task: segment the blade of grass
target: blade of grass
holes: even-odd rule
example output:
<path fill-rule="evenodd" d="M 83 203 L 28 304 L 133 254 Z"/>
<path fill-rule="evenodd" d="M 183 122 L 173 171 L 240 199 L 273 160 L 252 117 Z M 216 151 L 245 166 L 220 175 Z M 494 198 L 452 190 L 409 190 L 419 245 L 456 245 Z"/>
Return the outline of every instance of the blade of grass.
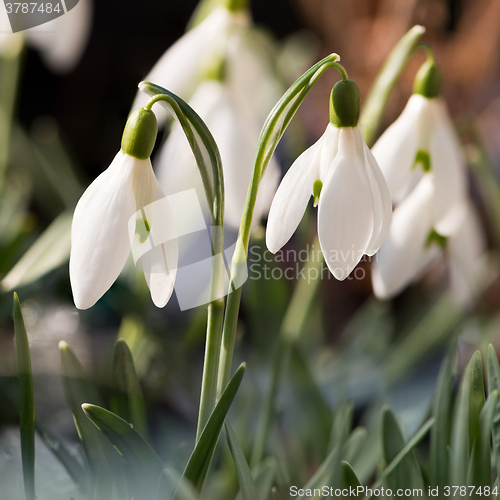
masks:
<path fill-rule="evenodd" d="M 344 484 L 348 488 L 353 487 L 351 488 L 356 488 L 361 485 L 361 484 L 355 472 L 351 466 L 346 460 L 341 462 L 343 473 L 343 478 Z"/>
<path fill-rule="evenodd" d="M 488 389 L 490 394 L 495 390 L 500 393 L 500 369 L 496 353 L 491 343 L 488 347 L 488 360 L 487 364 L 488 374 Z M 500 401 L 497 400 L 492 422 L 493 450 L 497 472 L 497 476 L 500 477 Z"/>
<path fill-rule="evenodd" d="M 20 428 L 22 461 L 24 488 L 27 500 L 35 500 L 35 412 L 33 382 L 31 362 L 28 338 L 20 305 L 17 293 L 14 293 L 13 310 L 15 337 L 16 343 L 17 365 L 19 392 L 19 406 Z"/>
<path fill-rule="evenodd" d="M 421 442 L 432 427 L 434 423 L 434 418 L 429 418 L 422 426 L 400 451 L 386 468 L 382 471 L 379 479 L 372 488 L 372 491 L 381 487 L 384 481 L 401 463 L 416 446 Z M 371 498 L 371 496 L 367 496 L 366 499 Z"/>
<path fill-rule="evenodd" d="M 236 371 L 229 383 L 223 392 L 202 432 L 184 471 L 183 477 L 191 482 L 199 492 L 202 489 L 211 461 L 213 455 L 227 414 L 238 390 L 245 371 L 245 364 L 242 364 Z"/>
<path fill-rule="evenodd" d="M 111 407 L 112 411 L 134 425 L 134 429 L 146 439 L 148 435 L 145 406 L 139 380 L 135 368 L 131 352 L 126 343 L 123 339 L 118 339 L 115 346 L 113 361 L 113 375 L 115 391 L 111 403 Z"/>
<path fill-rule="evenodd" d="M 433 403 L 433 410 L 434 424 L 431 430 L 430 441 L 430 483 L 432 487 L 439 487 L 440 491 L 445 486 L 450 484 L 448 480 L 449 466 L 449 460 L 448 447 L 450 432 L 450 421 L 452 386 L 452 368 L 455 355 L 455 348 L 448 355 L 442 365 L 438 379 L 437 386 Z"/>
<path fill-rule="evenodd" d="M 82 409 L 91 422 L 96 426 L 119 452 L 126 463 L 125 467 L 129 489 L 134 498 L 152 498 L 157 486 L 159 478 L 163 470 L 163 464 L 157 455 L 139 433 L 134 430 L 132 425 L 113 413 L 101 407 L 90 404 L 82 404 Z"/>
<path fill-rule="evenodd" d="M 227 439 L 230 450 L 236 469 L 240 490 L 243 500 L 259 500 L 258 493 L 247 462 L 236 435 L 230 425 L 226 422 L 225 427 Z"/>
<path fill-rule="evenodd" d="M 390 464 L 405 447 L 405 440 L 393 412 L 387 407 L 383 408 L 382 429 L 383 457 L 386 463 Z M 400 488 L 419 488 L 423 486 L 423 481 L 420 469 L 417 461 L 411 450 L 407 455 L 391 473 L 386 473 L 387 482 L 394 491 Z"/>
<path fill-rule="evenodd" d="M 450 475 L 451 483 L 455 486 L 467 486 L 467 477 L 469 466 L 470 454 L 472 447 L 471 437 L 478 435 L 479 419 L 479 414 L 484 398 L 484 386 L 482 377 L 482 361 L 480 352 L 476 351 L 469 362 L 461 383 L 459 396 L 454 413 L 454 418 L 451 439 L 451 452 Z M 482 390 L 482 397 L 480 393 Z"/>
<path fill-rule="evenodd" d="M 498 402 L 498 393 L 495 389 L 490 395 L 481 410 L 479 418 L 479 425 L 480 431 L 476 437 L 472 455 L 472 466 L 471 481 L 468 485 L 473 485 L 479 487 L 491 486 L 492 473 L 491 468 L 491 446 L 490 448 L 492 424 L 495 408 Z"/>

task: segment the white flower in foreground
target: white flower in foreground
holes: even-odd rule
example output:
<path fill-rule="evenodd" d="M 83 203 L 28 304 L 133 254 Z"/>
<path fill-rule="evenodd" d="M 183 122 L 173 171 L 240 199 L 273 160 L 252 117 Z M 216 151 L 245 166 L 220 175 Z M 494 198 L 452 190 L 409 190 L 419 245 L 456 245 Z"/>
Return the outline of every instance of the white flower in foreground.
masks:
<path fill-rule="evenodd" d="M 239 228 L 241 218 L 253 167 L 254 154 L 260 131 L 255 119 L 240 109 L 224 83 L 219 81 L 207 80 L 201 84 L 189 104 L 199 114 L 211 132 L 219 148 L 224 172 L 225 198 L 225 226 Z M 194 157 L 180 125 L 175 123 L 169 136 L 162 148 L 155 166 L 160 184 L 167 195 L 187 190 L 195 186 L 198 197 L 208 214 L 206 198 L 201 179 Z M 275 162 L 271 161 L 261 183 L 254 212 L 254 221 L 260 220 L 268 211 L 279 180 L 279 169 Z"/>
<path fill-rule="evenodd" d="M 366 144 L 357 125 L 359 114 L 359 90 L 354 81 L 336 83 L 332 91 L 330 110 L 330 121 L 323 136 L 299 157 L 289 169 L 279 187 L 270 210 L 266 235 L 267 248 L 275 254 L 291 237 L 301 220 L 312 195 L 318 208 L 318 233 L 320 245 L 327 264 L 333 275 L 340 280 L 345 279 L 362 258 L 363 254 L 372 255 L 379 249 L 389 229 L 392 208 L 388 188 L 376 161 Z"/>
<path fill-rule="evenodd" d="M 454 272 L 456 282 L 473 284 L 473 270 L 479 271 L 478 262 L 485 252 L 485 245 L 478 226 L 474 212 L 467 197 L 465 164 L 460 146 L 444 104 L 438 96 L 439 80 L 435 63 L 430 61 L 425 63 L 417 76 L 413 94 L 400 117 L 384 132 L 372 150 L 386 179 L 393 200 L 396 205 L 390 230 L 372 266 L 372 277 L 374 292 L 377 297 L 387 299 L 394 296 L 419 277 L 442 252 L 445 248 L 449 250 L 451 269 L 460 269 L 460 273 Z M 462 285 L 461 297 L 465 296 Z M 465 243 L 466 238 L 472 239 Z"/>
<path fill-rule="evenodd" d="M 140 245 L 144 241 L 141 228 L 147 232 L 164 231 L 173 219 L 166 204 L 160 221 L 145 207 L 165 197 L 153 172 L 149 156 L 153 148 L 156 137 L 156 120 L 152 111 L 140 109 L 130 116 L 125 129 L 121 149 L 111 164 L 87 189 L 77 204 L 74 214 L 71 233 L 70 278 L 75 304 L 80 309 L 86 309 L 92 306 L 112 285 L 124 267 L 131 250 L 131 243 L 129 233 L 129 220 L 138 211 L 142 212 L 143 218 L 137 222 L 137 233 L 134 237 Z M 167 303 L 172 293 L 175 279 L 175 269 L 177 265 L 177 250 L 174 243 L 168 246 L 162 245 L 158 248 L 166 252 L 160 265 L 160 269 L 148 267 L 144 272 L 155 305 L 162 307 Z M 168 231 L 175 232 L 175 228 L 168 226 Z"/>

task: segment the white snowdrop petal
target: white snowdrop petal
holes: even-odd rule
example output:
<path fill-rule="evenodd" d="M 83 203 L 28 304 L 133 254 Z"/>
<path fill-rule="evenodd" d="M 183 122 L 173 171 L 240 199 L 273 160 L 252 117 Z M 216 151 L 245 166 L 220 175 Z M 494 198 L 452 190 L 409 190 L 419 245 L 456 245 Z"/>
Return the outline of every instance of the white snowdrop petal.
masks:
<path fill-rule="evenodd" d="M 427 265 L 441 252 L 434 244 L 428 249 L 424 248 L 429 234 L 432 229 L 432 200 L 434 192 L 434 188 L 431 175 L 426 175 L 415 189 L 394 211 L 389 232 L 385 241 L 378 252 L 372 267 L 372 282 L 375 295 L 381 299 L 387 299 L 396 295 L 418 276 Z"/>
<path fill-rule="evenodd" d="M 317 142 L 301 154 L 295 161 L 285 175 L 279 186 L 271 206 L 268 219 L 266 233 L 266 243 L 269 250 L 274 254 L 286 244 L 297 228 L 303 216 L 312 192 L 311 170 L 319 170 L 318 166 L 322 145 L 322 137 Z"/>
<path fill-rule="evenodd" d="M 383 174 L 386 181 L 392 198 L 403 188 L 408 181 L 412 173 L 412 169 L 419 145 L 418 126 L 420 115 L 425 108 L 427 100 L 422 96 L 416 95 L 412 95 L 402 113 L 386 130 L 381 136 L 372 148 L 372 152 Z"/>
<path fill-rule="evenodd" d="M 448 241 L 448 246 L 450 261 L 450 269 L 452 290 L 459 303 L 465 306 L 470 306 L 476 294 L 487 281 L 488 277 L 488 268 L 486 256 L 487 250 L 486 242 L 480 226 L 480 222 L 474 207 L 469 203 L 467 214 L 460 228 Z"/>
<path fill-rule="evenodd" d="M 340 280 L 344 280 L 359 262 L 364 254 L 373 232 L 373 225 L 374 203 L 370 183 L 364 165 L 364 158 L 358 156 L 353 128 L 341 128 L 339 138 L 339 148 L 338 153 L 330 168 L 329 176 L 325 179 L 319 202 L 318 213 L 318 234 L 321 248 L 328 266 L 333 275 Z"/>
<path fill-rule="evenodd" d="M 136 212 L 136 204 L 131 181 L 134 168 L 143 161 L 138 160 L 119 152 L 111 164 L 87 189 L 79 201 L 74 212 L 71 235 L 70 278 L 75 304 L 80 309 L 88 309 L 111 287 L 123 268 L 130 252 L 128 229 L 128 219 Z"/>
<path fill-rule="evenodd" d="M 441 115 L 430 143 L 431 165 L 435 185 L 434 208 L 434 226 L 437 232 L 448 237 L 458 230 L 466 215 L 467 207 L 466 181 L 464 160 L 461 155 L 460 145 L 451 124 Z"/>
<path fill-rule="evenodd" d="M 152 193 L 150 204 L 145 207 L 143 211 L 150 228 L 149 237 L 152 245 L 152 250 L 146 254 L 143 260 L 143 270 L 151 295 L 154 304 L 161 308 L 165 306 L 173 293 L 179 257 L 178 252 L 177 230 L 174 215 L 169 202 L 165 196 L 151 168 L 148 175 Z"/>
<path fill-rule="evenodd" d="M 387 184 L 379 167 L 372 153 L 361 136 L 363 141 L 365 161 L 365 165 L 372 192 L 374 203 L 374 224 L 372 237 L 366 249 L 366 254 L 370 256 L 374 254 L 380 247 L 386 237 L 389 230 L 392 216 L 392 206 L 391 199 Z M 362 136 L 358 128 L 357 128 L 359 135 Z"/>

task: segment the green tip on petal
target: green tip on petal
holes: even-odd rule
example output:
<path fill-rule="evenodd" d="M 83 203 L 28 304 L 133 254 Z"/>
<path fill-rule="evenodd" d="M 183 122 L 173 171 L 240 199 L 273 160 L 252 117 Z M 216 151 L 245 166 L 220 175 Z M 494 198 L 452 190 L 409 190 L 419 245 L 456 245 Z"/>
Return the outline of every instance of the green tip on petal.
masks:
<path fill-rule="evenodd" d="M 121 149 L 127 155 L 140 159 L 146 159 L 150 157 L 156 141 L 157 133 L 157 121 L 154 112 L 149 109 L 141 108 L 134 111 L 129 117 L 126 124 L 122 138 Z"/>
<path fill-rule="evenodd" d="M 339 127 L 353 127 L 357 126 L 360 112 L 360 91 L 358 86 L 355 81 L 351 80 L 347 81 L 341 80 L 335 84 L 332 90 L 330 100 L 330 121 L 333 126 Z"/>
<path fill-rule="evenodd" d="M 446 245 L 447 239 L 447 237 L 443 236 L 433 229 L 432 229 L 429 234 L 426 241 L 425 245 L 425 249 L 429 249 L 433 244 L 435 244 L 442 249 L 444 249 Z"/>
<path fill-rule="evenodd" d="M 204 80 L 212 80 L 220 82 L 224 81 L 226 77 L 226 63 L 225 58 L 217 56 L 212 58 L 211 60 L 203 69 L 202 75 Z"/>
<path fill-rule="evenodd" d="M 428 152 L 424 150 L 419 150 L 416 154 L 413 166 L 413 169 L 416 169 L 417 165 L 421 165 L 422 169 L 425 173 L 429 173 L 431 170 L 431 161 L 430 156 Z"/>
<path fill-rule="evenodd" d="M 438 67 L 433 58 L 429 58 L 420 68 L 415 78 L 413 90 L 413 93 L 421 95 L 427 98 L 435 98 L 439 95 L 441 79 Z"/>
<path fill-rule="evenodd" d="M 313 185 L 314 206 L 315 207 L 319 204 L 319 199 L 323 185 L 322 181 L 320 180 L 316 180 Z"/>

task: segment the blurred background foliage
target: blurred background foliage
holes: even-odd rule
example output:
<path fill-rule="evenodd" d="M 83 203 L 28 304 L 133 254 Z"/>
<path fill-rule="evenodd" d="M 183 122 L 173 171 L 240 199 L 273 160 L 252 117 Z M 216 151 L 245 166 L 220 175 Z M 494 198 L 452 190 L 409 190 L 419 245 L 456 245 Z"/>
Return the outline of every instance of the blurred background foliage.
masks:
<path fill-rule="evenodd" d="M 12 290 L 19 292 L 30 343 L 38 424 L 73 448 L 78 441 L 69 406 L 64 397 L 58 346 L 60 339 L 68 342 L 100 391 L 108 409 L 114 389 L 109 382 L 115 340 L 122 337 L 129 346 L 144 396 L 150 440 L 160 457 L 181 472 L 193 446 L 202 370 L 206 312 L 204 307 L 180 314 L 175 298 L 162 310 L 153 307 L 143 278 L 130 265 L 107 294 L 89 311 L 77 311 L 72 302 L 67 265 L 71 213 L 84 188 L 108 165 L 115 154 L 137 86 L 168 46 L 181 36 L 196 5 L 195 0 L 125 2 L 111 1 L 94 3 L 90 37 L 80 60 L 68 72 L 53 72 L 36 49 L 18 43 L 0 57 L 0 415 L 0 482 L 13 499 L 21 484 L 19 449 L 12 312 Z M 250 280 L 245 284 L 234 364 L 246 360 L 248 369 L 232 409 L 231 423 L 250 462 L 253 453 L 273 457 L 280 462 L 279 475 L 284 484 L 304 484 L 333 447 L 329 439 L 334 414 L 339 419 L 348 400 L 353 424 L 365 426 L 358 431 L 359 447 L 352 443 L 353 466 L 361 481 L 372 479 L 381 456 L 380 408 L 389 403 L 406 435 L 412 435 L 429 414 L 439 368 L 448 347 L 458 341 L 459 373 L 477 348 L 485 354 L 489 342 L 500 351 L 500 282 L 496 274 L 471 309 L 458 306 L 448 292 L 445 259 L 440 259 L 423 278 L 392 301 L 381 302 L 372 297 L 369 263 L 360 264 L 366 272 L 363 280 L 325 279 L 307 309 L 307 316 L 293 322 L 295 280 Z M 251 8 L 255 23 L 276 39 L 277 67 L 285 88 L 314 61 L 331 52 L 339 52 L 351 78 L 360 84 L 362 101 L 388 53 L 411 26 L 419 23 L 428 29 L 422 39 L 432 45 L 444 77 L 444 95 L 462 139 L 469 166 L 470 189 L 487 235 L 492 257 L 498 262 L 500 230 L 500 2 L 491 0 L 253 0 Z M 300 139 L 278 152 L 286 169 L 302 145 L 309 145 L 319 137 L 328 118 L 326 101 L 336 76 L 333 72 L 325 76 L 306 99 L 293 133 Z M 424 57 L 418 54 L 409 62 L 390 97 L 380 132 L 395 120 L 410 95 L 414 76 Z M 229 455 L 221 450 L 216 459 L 218 467 L 207 485 L 207 498 L 226 498 L 238 492 L 234 470 L 225 466 Z M 263 450 L 254 451 L 273 378 L 273 360 L 278 350 L 285 349 L 283 376 L 277 379 L 277 397 Z M 40 488 L 38 499 L 44 498 L 44 466 L 61 492 L 74 490 L 71 480 L 38 441 Z M 313 239 L 313 217 L 306 218 L 289 248 L 299 250 Z M 266 252 L 262 228 L 256 230 L 251 246 L 256 254 Z M 294 339 L 282 346 L 291 323 Z"/>

